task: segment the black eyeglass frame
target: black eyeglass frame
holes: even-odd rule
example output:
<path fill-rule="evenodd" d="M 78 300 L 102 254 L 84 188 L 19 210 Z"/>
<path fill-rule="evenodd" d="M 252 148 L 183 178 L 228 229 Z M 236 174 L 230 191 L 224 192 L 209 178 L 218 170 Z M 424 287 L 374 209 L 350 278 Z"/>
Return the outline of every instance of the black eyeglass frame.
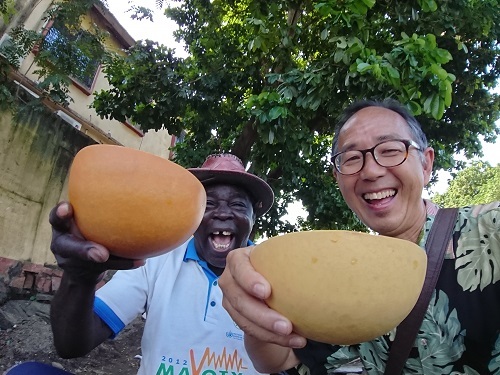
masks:
<path fill-rule="evenodd" d="M 361 166 L 359 170 L 353 173 L 345 173 L 341 172 L 339 167 L 336 162 L 336 159 L 339 155 L 352 150 L 342 151 L 335 154 L 331 157 L 331 161 L 334 165 L 335 169 L 342 175 L 353 175 L 359 173 L 364 167 L 366 159 L 366 154 L 370 153 L 377 164 L 383 167 L 389 168 L 398 166 L 402 164 L 407 160 L 409 153 L 409 147 L 412 146 L 418 151 L 423 151 L 420 147 L 416 142 L 412 140 L 402 139 L 388 139 L 378 143 L 371 148 L 362 150 L 353 150 L 361 153 L 363 157 L 363 161 Z M 396 141 L 402 142 L 405 146 L 406 150 L 405 158 L 399 163 L 391 166 L 385 166 L 381 164 L 377 159 L 374 153 L 375 148 L 381 144 Z"/>

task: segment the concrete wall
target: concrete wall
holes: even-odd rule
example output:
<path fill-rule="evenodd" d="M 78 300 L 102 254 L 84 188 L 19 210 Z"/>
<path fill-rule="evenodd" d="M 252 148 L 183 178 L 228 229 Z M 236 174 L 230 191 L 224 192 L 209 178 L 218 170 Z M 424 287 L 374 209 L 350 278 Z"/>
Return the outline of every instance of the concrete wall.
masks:
<path fill-rule="evenodd" d="M 143 150 L 165 158 L 169 158 L 169 148 L 172 142 L 172 138 L 165 129 L 143 133 L 126 124 L 113 120 L 100 119 L 89 105 L 93 99 L 93 94 L 82 90 L 74 84 L 70 86 L 70 95 L 74 100 L 67 109 L 47 102 L 47 113 L 27 118 L 20 122 L 13 121 L 11 113 L 0 113 L 0 258 L 51 266 L 56 264 L 49 247 L 51 235 L 48 214 L 57 202 L 66 198 L 67 173 L 72 160 L 77 151 L 87 145 L 94 143 L 116 144 Z M 52 5 L 52 0 L 16 0 L 17 13 L 8 25 L 0 24 L 0 36 L 3 31 L 8 33 L 15 25 L 24 24 L 27 29 L 41 31 L 45 25 L 43 18 L 48 7 Z M 106 45 L 108 49 L 117 52 L 130 46 L 133 40 L 111 15 L 104 15 L 94 10 L 88 16 L 83 24 L 93 22 L 110 32 Z M 18 71 L 12 72 L 10 78 L 31 92 L 38 94 L 36 85 L 37 77 L 33 72 L 36 68 L 33 64 L 34 55 L 30 54 L 23 61 Z M 82 124 L 80 132 L 53 113 L 62 110 L 72 118 Z M 95 83 L 94 91 L 110 88 L 101 70 Z"/>
<path fill-rule="evenodd" d="M 56 264 L 50 249 L 50 240 L 51 234 L 48 215 L 52 207 L 59 201 L 66 198 L 67 173 L 74 156 L 78 150 L 96 142 L 50 113 L 32 116 L 19 123 L 13 121 L 11 113 L 0 113 L 0 257 L 31 262 L 38 264 Z"/>

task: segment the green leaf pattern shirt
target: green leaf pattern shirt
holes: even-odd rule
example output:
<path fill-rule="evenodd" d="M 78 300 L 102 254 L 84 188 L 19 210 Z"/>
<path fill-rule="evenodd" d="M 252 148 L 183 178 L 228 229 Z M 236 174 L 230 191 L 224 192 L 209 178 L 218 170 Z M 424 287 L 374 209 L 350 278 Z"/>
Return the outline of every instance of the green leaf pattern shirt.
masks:
<path fill-rule="evenodd" d="M 500 201 L 485 205 L 471 206 L 460 208 L 452 239 L 448 247 L 437 284 L 412 350 L 403 370 L 403 374 L 424 374 L 428 375 L 459 374 L 500 374 Z M 395 335 L 396 329 L 372 341 L 350 346 L 340 346 L 309 341 L 305 348 L 294 350 L 302 363 L 297 367 L 300 375 L 318 375 L 325 374 L 359 357 L 369 375 L 383 374 L 390 347 Z M 435 204 L 426 199 L 427 217 L 422 238 L 419 245 L 423 248 L 438 208 Z"/>

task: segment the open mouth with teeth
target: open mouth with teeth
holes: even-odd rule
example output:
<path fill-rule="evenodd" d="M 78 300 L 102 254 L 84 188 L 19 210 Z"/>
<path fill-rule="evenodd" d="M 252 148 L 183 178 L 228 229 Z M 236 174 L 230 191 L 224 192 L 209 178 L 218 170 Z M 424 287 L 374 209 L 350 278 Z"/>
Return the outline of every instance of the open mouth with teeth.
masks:
<path fill-rule="evenodd" d="M 227 231 L 216 231 L 212 233 L 211 232 L 210 238 L 212 245 L 216 250 L 220 251 L 224 251 L 230 249 L 234 236 L 231 232 Z"/>
<path fill-rule="evenodd" d="M 372 203 L 379 202 L 384 199 L 392 197 L 398 192 L 394 189 L 388 189 L 390 190 L 386 190 L 374 193 L 367 193 L 363 195 L 363 197 L 368 203 Z"/>

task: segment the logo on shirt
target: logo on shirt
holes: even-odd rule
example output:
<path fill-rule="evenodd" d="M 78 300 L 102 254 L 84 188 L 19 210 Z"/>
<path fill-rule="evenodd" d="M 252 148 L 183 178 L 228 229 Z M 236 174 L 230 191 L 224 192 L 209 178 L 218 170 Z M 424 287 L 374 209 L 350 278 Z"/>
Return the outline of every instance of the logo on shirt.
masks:
<path fill-rule="evenodd" d="M 243 335 L 240 333 L 229 331 L 226 332 L 226 337 L 233 339 L 239 340 L 239 341 L 243 340 Z"/>
<path fill-rule="evenodd" d="M 223 353 L 217 354 L 207 347 L 199 357 L 192 348 L 189 354 L 189 361 L 183 361 L 184 366 L 180 368 L 171 362 L 174 362 L 170 358 L 161 363 L 155 375 L 242 375 L 247 368 L 244 364 L 244 360 L 239 354 L 236 348 L 233 353 L 227 353 L 225 347 L 222 352 Z M 177 364 L 180 361 L 175 360 Z"/>

